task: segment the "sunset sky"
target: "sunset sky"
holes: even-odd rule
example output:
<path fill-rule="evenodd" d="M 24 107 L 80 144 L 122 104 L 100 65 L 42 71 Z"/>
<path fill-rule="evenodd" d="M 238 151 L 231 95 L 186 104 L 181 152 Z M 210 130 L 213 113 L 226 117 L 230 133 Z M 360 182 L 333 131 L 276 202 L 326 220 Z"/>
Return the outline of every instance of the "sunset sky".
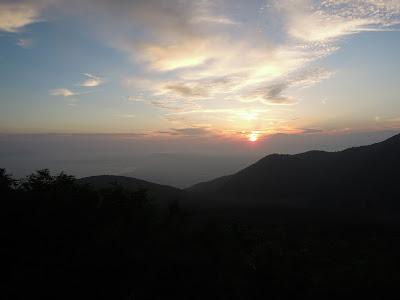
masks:
<path fill-rule="evenodd" d="M 292 0 L 248 0 L 244 1 L 224 0 L 207 1 L 159 0 L 46 0 L 6 1 L 0 0 L 0 133 L 115 133 L 132 134 L 143 139 L 174 139 L 191 137 L 249 142 L 263 139 L 274 133 L 303 134 L 393 130 L 400 128 L 400 0 L 326 0 L 322 1 Z"/>

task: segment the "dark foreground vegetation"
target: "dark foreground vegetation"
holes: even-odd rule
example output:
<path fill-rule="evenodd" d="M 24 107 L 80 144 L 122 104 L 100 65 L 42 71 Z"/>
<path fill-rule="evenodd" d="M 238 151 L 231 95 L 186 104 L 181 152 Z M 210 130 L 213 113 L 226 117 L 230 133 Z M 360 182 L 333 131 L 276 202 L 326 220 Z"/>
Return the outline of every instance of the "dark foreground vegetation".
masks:
<path fill-rule="evenodd" d="M 45 169 L 17 182 L 0 168 L 1 222 L 1 246 L 2 273 L 6 275 L 0 286 L 2 299 L 268 299 L 303 298 L 334 299 L 344 296 L 364 297 L 379 299 L 397 290 L 400 283 L 400 227 L 395 222 L 339 221 L 305 218 L 300 221 L 250 224 L 222 221 L 205 217 L 201 220 L 181 209 L 178 202 L 169 202 L 166 209 L 160 209 L 156 201 L 152 201 L 144 190 L 131 191 L 118 185 L 97 189 L 77 182 L 74 177 L 63 174 L 53 176 Z"/>

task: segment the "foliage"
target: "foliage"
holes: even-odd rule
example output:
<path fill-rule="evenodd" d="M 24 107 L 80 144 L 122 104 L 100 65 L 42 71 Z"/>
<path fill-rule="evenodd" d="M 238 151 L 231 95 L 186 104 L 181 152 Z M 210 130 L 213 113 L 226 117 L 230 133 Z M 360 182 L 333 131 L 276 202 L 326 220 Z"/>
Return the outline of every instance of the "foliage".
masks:
<path fill-rule="evenodd" d="M 11 175 L 7 174 L 5 169 L 4 168 L 0 168 L 0 191 L 3 192 L 8 192 L 15 186 L 16 182 L 14 179 L 12 179 Z"/>
<path fill-rule="evenodd" d="M 2 199 L 1 204 L 1 239 L 4 245 L 1 254 L 7 263 L 2 265 L 8 279 L 0 285 L 4 299 L 25 299 L 30 298 L 59 299 L 274 299 L 312 297 L 324 299 L 354 292 L 359 296 L 382 296 L 384 292 L 394 291 L 398 288 L 399 268 L 400 230 L 398 226 L 367 223 L 318 222 L 314 219 L 304 223 L 282 223 L 250 225 L 228 222 L 205 217 L 188 216 L 177 202 L 172 202 L 165 208 L 167 212 L 163 214 L 157 213 L 155 204 L 148 201 L 146 190 L 131 192 L 118 185 L 99 190 L 77 183 L 74 177 L 65 174 L 51 175 L 48 170 L 38 171 L 16 184 L 15 180 L 2 169 L 0 175 Z"/>

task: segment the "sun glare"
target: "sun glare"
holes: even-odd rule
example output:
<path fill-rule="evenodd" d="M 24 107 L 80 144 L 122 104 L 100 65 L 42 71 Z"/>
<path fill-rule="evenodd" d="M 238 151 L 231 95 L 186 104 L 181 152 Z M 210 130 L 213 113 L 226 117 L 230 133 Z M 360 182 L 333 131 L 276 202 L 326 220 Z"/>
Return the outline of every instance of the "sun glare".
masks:
<path fill-rule="evenodd" d="M 258 134 L 253 132 L 253 133 L 250 134 L 248 138 L 250 142 L 256 142 L 258 139 Z"/>

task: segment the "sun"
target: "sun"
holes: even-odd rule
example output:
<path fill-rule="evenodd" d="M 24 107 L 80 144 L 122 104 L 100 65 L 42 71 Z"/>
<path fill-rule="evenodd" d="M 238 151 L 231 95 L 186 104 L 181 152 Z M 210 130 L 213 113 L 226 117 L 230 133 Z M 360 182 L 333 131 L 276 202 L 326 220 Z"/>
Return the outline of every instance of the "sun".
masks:
<path fill-rule="evenodd" d="M 258 133 L 253 132 L 248 136 L 248 140 L 251 142 L 256 142 L 258 139 Z"/>

